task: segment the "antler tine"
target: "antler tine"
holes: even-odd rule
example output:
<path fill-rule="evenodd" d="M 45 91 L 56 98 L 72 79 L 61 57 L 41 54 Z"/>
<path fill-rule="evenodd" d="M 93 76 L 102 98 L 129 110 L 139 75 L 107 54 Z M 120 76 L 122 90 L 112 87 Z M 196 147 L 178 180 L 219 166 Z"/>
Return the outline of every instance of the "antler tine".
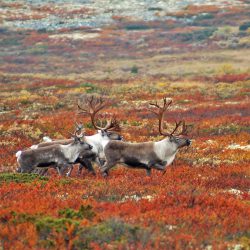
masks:
<path fill-rule="evenodd" d="M 74 131 L 74 136 L 79 137 L 77 138 L 82 138 L 84 136 L 85 130 L 82 124 L 77 124 L 79 123 L 75 122 L 76 126 L 75 133 Z"/>
<path fill-rule="evenodd" d="M 182 121 L 176 122 L 175 120 L 175 127 L 173 131 L 172 130 L 171 135 L 175 135 L 174 134 L 180 126 L 182 123 Z"/>
<path fill-rule="evenodd" d="M 164 97 L 163 100 L 163 104 L 161 107 L 157 102 L 157 101 L 154 103 L 148 103 L 152 106 L 156 107 L 158 110 L 158 112 L 153 110 L 149 110 L 154 113 L 158 116 L 159 122 L 158 127 L 159 125 L 159 133 L 164 136 L 168 136 L 170 137 L 175 135 L 176 136 L 183 135 L 187 135 L 187 130 L 188 126 L 185 123 L 185 121 L 180 121 L 176 122 L 175 120 L 175 127 L 171 133 L 163 132 L 163 122 L 164 114 L 165 112 L 172 103 L 172 100 L 169 101 L 168 102 L 166 97 Z M 182 124 L 182 130 L 177 134 L 175 134 L 178 129 Z"/>
<path fill-rule="evenodd" d="M 165 109 L 164 111 L 159 113 L 159 124 L 158 125 L 159 133 L 164 136 L 172 136 L 172 134 L 165 132 L 163 132 L 163 118 Z"/>
<path fill-rule="evenodd" d="M 172 100 L 170 100 L 167 104 L 167 99 L 165 98 L 163 98 L 164 102 L 164 106 L 163 107 L 164 111 L 172 104 Z"/>
<path fill-rule="evenodd" d="M 165 96 L 163 99 L 164 108 L 167 104 L 167 100 Z M 169 102 L 172 103 L 172 100 Z"/>
<path fill-rule="evenodd" d="M 104 129 L 104 130 L 115 131 L 120 131 L 121 129 L 118 121 L 117 120 L 115 116 L 112 117 L 112 118 L 108 120 L 106 125 Z"/>
<path fill-rule="evenodd" d="M 186 136 L 188 132 L 188 127 L 185 123 L 185 121 L 182 121 L 182 131 L 181 129 L 180 133 L 177 134 L 177 136 L 182 135 Z"/>
<path fill-rule="evenodd" d="M 158 108 L 161 108 L 158 103 L 157 101 L 154 103 L 148 103 L 152 106 L 154 106 Z"/>
<path fill-rule="evenodd" d="M 78 113 L 83 113 L 90 114 L 90 111 L 87 109 L 80 106 L 79 101 L 79 99 L 77 105 L 79 110 L 83 110 Z"/>
<path fill-rule="evenodd" d="M 83 124 L 79 124 L 78 122 L 75 122 L 76 128 L 78 130 L 82 130 L 83 128 Z"/>
<path fill-rule="evenodd" d="M 165 98 L 167 97 L 163 98 L 163 105 L 162 107 L 159 105 L 157 101 L 154 103 L 148 103 L 152 106 L 154 106 L 159 109 L 159 111 L 158 113 L 154 111 L 153 110 L 151 111 L 158 114 L 159 112 L 163 112 L 171 105 L 172 101 L 171 99 L 167 104 L 167 99 Z"/>
<path fill-rule="evenodd" d="M 119 122 L 116 118 L 117 117 L 113 117 L 113 126 L 112 130 L 117 131 L 121 131 L 120 123 Z"/>
<path fill-rule="evenodd" d="M 158 110 L 159 111 L 149 110 L 158 116 L 159 121 L 158 125 L 159 133 L 162 135 L 166 136 L 170 136 L 172 135 L 168 133 L 164 133 L 163 130 L 163 119 L 164 113 L 171 104 L 172 102 L 172 100 L 171 99 L 168 103 L 167 100 L 167 99 L 165 96 L 163 99 L 163 104 L 164 105 L 160 106 L 157 101 L 154 103 L 148 103 L 152 106 L 156 107 Z"/>
<path fill-rule="evenodd" d="M 68 131 L 68 132 L 71 136 L 75 138 L 78 137 L 77 132 L 77 131 L 76 129 L 74 133 L 72 133 Z"/>
<path fill-rule="evenodd" d="M 97 125 L 95 119 L 96 121 L 96 116 L 98 112 L 107 106 L 111 104 L 111 102 L 101 97 L 98 98 L 93 95 L 88 98 L 86 98 L 85 105 L 87 105 L 87 108 L 83 108 L 78 104 L 78 108 L 84 111 L 80 112 L 81 113 L 87 114 L 90 116 L 91 120 L 92 123 L 95 129 L 99 130 L 103 130 L 104 128 Z"/>

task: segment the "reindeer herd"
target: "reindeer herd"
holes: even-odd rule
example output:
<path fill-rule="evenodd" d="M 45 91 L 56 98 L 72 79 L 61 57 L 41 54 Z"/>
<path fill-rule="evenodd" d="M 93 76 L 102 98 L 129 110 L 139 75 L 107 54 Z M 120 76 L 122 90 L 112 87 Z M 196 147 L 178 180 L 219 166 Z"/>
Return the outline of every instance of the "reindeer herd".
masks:
<path fill-rule="evenodd" d="M 84 167 L 91 173 L 96 174 L 91 162 L 95 162 L 100 168 L 102 175 L 107 177 L 109 170 L 117 164 L 123 164 L 132 168 L 141 168 L 146 170 L 147 175 L 150 175 L 153 168 L 161 171 L 165 171 L 166 167 L 172 163 L 179 149 L 190 145 L 191 141 L 187 137 L 187 126 L 184 121 L 175 122 L 175 128 L 170 132 L 164 132 L 164 115 L 173 101 L 167 101 L 167 98 L 163 98 L 163 104 L 156 103 L 149 103 L 153 109 L 149 109 L 157 115 L 159 122 L 158 126 L 160 134 L 164 136 L 163 140 L 152 142 L 133 143 L 124 141 L 122 136 L 119 133 L 121 129 L 119 123 L 115 117 L 106 120 L 106 125 L 101 124 L 97 117 L 100 111 L 111 104 L 111 102 L 101 97 L 90 96 L 85 98 L 83 103 L 78 103 L 79 112 L 90 117 L 92 125 L 97 131 L 95 135 L 87 136 L 82 125 L 77 123 L 75 131 L 71 138 L 60 140 L 51 140 L 50 138 L 46 141 L 30 147 L 30 149 L 16 152 L 17 161 L 18 165 L 17 172 L 22 173 L 37 173 L 41 175 L 45 175 L 49 168 L 55 168 L 59 175 L 63 175 L 67 171 L 66 176 L 70 176 L 75 164 L 79 164 L 78 171 L 78 176 Z"/>

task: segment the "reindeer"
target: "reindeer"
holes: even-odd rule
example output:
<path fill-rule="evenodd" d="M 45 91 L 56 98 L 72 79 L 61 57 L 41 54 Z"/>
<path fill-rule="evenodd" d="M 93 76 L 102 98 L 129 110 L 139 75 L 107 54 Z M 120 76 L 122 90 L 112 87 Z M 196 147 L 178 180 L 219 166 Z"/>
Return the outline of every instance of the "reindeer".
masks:
<path fill-rule="evenodd" d="M 159 111 L 150 110 L 157 115 L 159 120 L 158 129 L 159 127 L 159 133 L 165 137 L 163 140 L 155 142 L 131 143 L 127 142 L 117 141 L 110 141 L 104 149 L 104 153 L 106 158 L 106 162 L 101 170 L 103 176 L 107 176 L 109 170 L 118 163 L 121 163 L 133 168 L 134 167 L 146 169 L 148 177 L 150 176 L 152 168 L 163 171 L 165 170 L 167 166 L 171 164 L 175 158 L 176 154 L 180 148 L 191 145 L 191 140 L 180 136 L 183 135 L 187 135 L 187 127 L 184 121 L 176 122 L 175 127 L 171 133 L 163 132 L 163 122 L 164 114 L 172 102 L 172 100 L 168 102 L 166 98 L 163 98 L 163 106 L 161 106 L 157 103 L 150 103 L 150 105 L 155 107 Z M 182 128 L 180 132 L 176 133 L 179 128 Z"/>
<path fill-rule="evenodd" d="M 89 144 L 93 146 L 93 151 L 96 152 L 96 156 L 93 160 L 101 167 L 105 158 L 104 153 L 103 151 L 108 142 L 112 140 L 123 140 L 123 138 L 118 132 L 120 131 L 120 127 L 118 122 L 114 116 L 107 120 L 106 121 L 106 125 L 104 126 L 98 126 L 97 123 L 97 115 L 102 109 L 111 104 L 109 101 L 105 101 L 102 97 L 98 98 L 93 97 L 95 96 L 90 96 L 88 99 L 87 97 L 85 101 L 85 105 L 83 108 L 78 102 L 78 109 L 80 110 L 79 114 L 86 114 L 90 116 L 93 127 L 97 130 L 97 134 L 95 134 L 86 138 Z M 79 167 L 79 172 L 81 172 L 82 166 Z"/>
<path fill-rule="evenodd" d="M 95 175 L 95 172 L 92 165 L 92 164 L 86 159 L 95 157 L 95 152 L 91 151 L 83 151 L 78 157 L 74 163 L 76 164 L 79 163 L 84 167 L 90 172 Z M 50 138 L 46 136 L 47 137 L 43 137 L 44 142 L 42 142 L 36 145 L 33 145 L 29 148 L 34 149 L 36 149 L 50 146 L 55 145 L 67 145 L 73 142 L 74 140 L 74 138 L 67 139 L 63 139 L 55 140 L 54 141 Z M 32 172 L 40 175 L 44 175 L 47 174 L 48 168 L 37 168 L 32 171 Z M 76 121 L 76 131 L 81 132 L 83 128 L 82 124 L 78 124 Z M 72 164 L 70 170 L 66 175 L 69 176 L 73 168 L 73 166 Z M 87 135 L 86 137 L 85 135 L 85 141 L 86 139 Z"/>
<path fill-rule="evenodd" d="M 85 140 L 83 133 L 78 134 L 76 130 L 73 136 L 74 138 L 70 144 L 64 145 L 60 144 L 52 145 L 35 149 L 30 149 L 23 151 L 19 151 L 16 153 L 17 161 L 19 165 L 17 171 L 22 173 L 31 172 L 36 168 L 53 167 L 57 169 L 59 175 L 62 175 L 63 170 L 75 162 L 79 155 L 86 153 L 91 153 L 92 146 L 88 144 Z"/>
<path fill-rule="evenodd" d="M 106 121 L 106 125 L 101 127 L 97 125 L 96 117 L 99 112 L 111 103 L 101 97 L 98 98 L 94 96 L 89 96 L 91 97 L 86 97 L 83 108 L 78 101 L 78 107 L 81 114 L 86 114 L 90 116 L 93 127 L 99 132 L 91 136 L 85 136 L 86 142 L 92 146 L 91 154 L 80 155 L 77 159 L 75 163 L 80 163 L 78 171 L 78 176 L 81 172 L 83 167 L 84 167 L 94 174 L 95 172 L 91 163 L 91 160 L 95 161 L 100 167 L 103 165 L 103 159 L 105 159 L 103 152 L 105 145 L 111 140 L 121 140 L 124 138 L 114 131 L 120 131 L 119 122 L 113 117 Z M 33 146 L 30 148 L 39 148 L 52 145 L 61 144 L 67 145 L 67 144 L 71 143 L 73 139 L 64 139 L 62 140 L 56 140 L 49 142 L 44 142 Z M 70 176 L 72 169 L 72 167 L 67 174 L 67 176 Z M 78 128 L 80 126 L 77 124 Z"/>

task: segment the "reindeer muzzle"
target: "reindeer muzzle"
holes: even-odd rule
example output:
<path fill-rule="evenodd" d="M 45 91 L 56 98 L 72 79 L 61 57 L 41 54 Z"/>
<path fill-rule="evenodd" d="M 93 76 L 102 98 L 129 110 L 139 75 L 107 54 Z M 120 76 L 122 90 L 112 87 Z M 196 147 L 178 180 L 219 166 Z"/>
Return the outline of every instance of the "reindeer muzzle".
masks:
<path fill-rule="evenodd" d="M 186 140 L 187 146 L 190 146 L 192 142 L 190 141 L 192 140 L 188 139 Z"/>

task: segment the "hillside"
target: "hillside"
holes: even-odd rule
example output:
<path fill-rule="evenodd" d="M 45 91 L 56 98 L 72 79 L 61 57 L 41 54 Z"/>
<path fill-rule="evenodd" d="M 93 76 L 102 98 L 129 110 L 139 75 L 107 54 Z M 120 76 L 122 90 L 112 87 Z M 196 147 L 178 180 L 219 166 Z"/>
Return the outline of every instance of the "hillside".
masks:
<path fill-rule="evenodd" d="M 246 0 L 230 1 L 196 1 L 148 1 L 144 0 L 122 1 L 109 0 L 45 1 L 28 1 L 1 1 L 0 6 L 0 203 L 0 249 L 207 249 L 250 249 L 250 153 L 250 98 L 250 2 Z M 56 139 L 69 138 L 76 121 L 84 124 L 87 136 L 96 133 L 89 116 L 78 114 L 77 102 L 92 94 L 106 97 L 113 101 L 113 105 L 105 109 L 106 114 L 115 114 L 122 128 L 121 134 L 127 142 L 157 141 L 163 139 L 158 130 L 158 119 L 148 110 L 150 102 L 159 101 L 165 96 L 173 100 L 173 104 L 166 113 L 165 118 L 169 129 L 173 128 L 175 121 L 184 120 L 189 128 L 188 138 L 192 140 L 192 145 L 179 151 L 173 163 L 163 173 L 154 169 L 150 178 L 143 169 L 130 169 L 119 164 L 111 170 L 107 179 L 101 175 L 99 167 L 95 164 L 96 177 L 84 170 L 79 177 L 75 166 L 71 177 L 59 177 L 54 169 L 49 169 L 48 176 L 16 173 L 17 164 L 15 155 L 18 150 L 23 150 L 42 141 L 44 135 Z"/>

